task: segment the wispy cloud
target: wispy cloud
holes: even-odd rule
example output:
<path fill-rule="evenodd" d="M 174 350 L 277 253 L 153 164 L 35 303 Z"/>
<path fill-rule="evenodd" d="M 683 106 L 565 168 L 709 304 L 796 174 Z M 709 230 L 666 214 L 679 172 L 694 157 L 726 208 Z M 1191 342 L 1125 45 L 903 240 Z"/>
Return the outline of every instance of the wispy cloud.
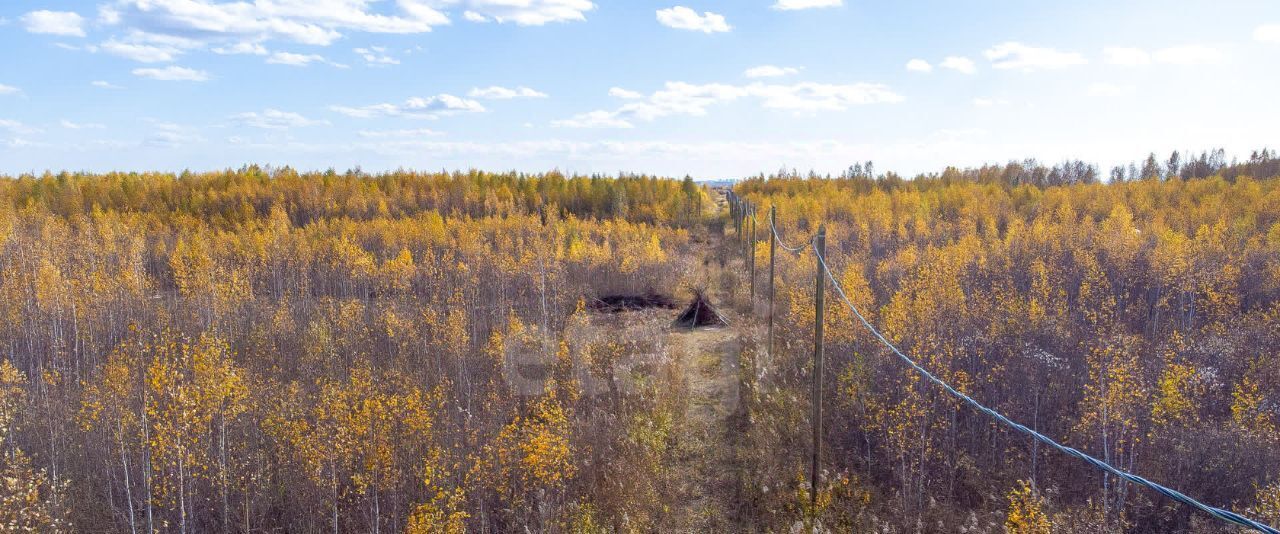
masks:
<path fill-rule="evenodd" d="M 657 10 L 656 15 L 658 22 L 665 26 L 678 29 L 703 32 L 708 34 L 728 32 L 732 29 L 723 15 L 707 11 L 700 15 L 692 9 L 684 6 L 676 6 L 669 8 Z"/>
<path fill-rule="evenodd" d="M 164 81 L 184 81 L 203 82 L 210 79 L 210 75 L 206 71 L 177 66 L 171 66 L 162 68 L 143 68 L 135 69 L 131 72 L 136 76 Z"/>
<path fill-rule="evenodd" d="M 175 148 L 185 145 L 203 142 L 204 138 L 192 128 L 172 123 L 149 119 L 145 122 L 151 123 L 154 129 L 142 141 L 143 146 L 163 148 Z"/>
<path fill-rule="evenodd" d="M 82 16 L 74 12 L 62 12 L 42 10 L 27 13 L 20 18 L 25 29 L 31 33 L 78 37 L 85 37 L 86 33 L 83 28 L 85 20 Z"/>
<path fill-rule="evenodd" d="M 39 133 L 41 130 L 37 128 L 31 127 L 19 121 L 7 119 L 0 119 L 0 129 L 8 131 L 15 134 L 26 134 Z"/>
<path fill-rule="evenodd" d="M 608 91 L 609 96 L 622 99 L 629 100 L 641 99 L 645 97 L 642 93 L 618 87 L 613 87 Z"/>
<path fill-rule="evenodd" d="M 7 95 L 12 95 L 20 93 L 22 91 L 18 88 L 10 85 L 0 84 L 0 96 Z"/>
<path fill-rule="evenodd" d="M 400 60 L 388 55 L 386 47 L 372 46 L 365 48 L 357 48 L 353 51 L 363 58 L 369 66 L 381 66 L 396 65 L 400 64 Z"/>
<path fill-rule="evenodd" d="M 323 56 L 316 54 L 302 54 L 287 52 L 274 52 L 266 59 L 266 63 L 302 67 L 308 66 L 312 63 L 325 63 L 340 68 L 346 68 L 346 65 L 332 62 L 328 60 Z"/>
<path fill-rule="evenodd" d="M 158 63 L 175 61 L 179 57 L 190 51 L 201 49 L 205 46 L 201 41 L 181 36 L 176 36 L 133 30 L 121 37 L 114 37 L 97 45 L 87 45 L 82 48 L 89 52 L 101 52 L 145 63 Z"/>
<path fill-rule="evenodd" d="M 402 104 L 383 103 L 356 107 L 336 105 L 330 106 L 330 110 L 349 117 L 366 119 L 382 117 L 399 117 L 423 119 L 434 119 L 440 116 L 461 113 L 473 113 L 487 111 L 478 101 L 447 94 L 441 94 L 435 96 L 410 98 Z"/>
<path fill-rule="evenodd" d="M 522 26 L 540 26 L 551 23 L 581 21 L 586 19 L 585 14 L 595 9 L 595 4 L 590 0 L 466 0 L 462 3 L 475 15 L 500 23 L 512 23 Z"/>
<path fill-rule="evenodd" d="M 344 31 L 375 33 L 407 34 L 429 32 L 433 27 L 449 23 L 448 17 L 422 0 L 396 0 L 399 12 L 393 15 L 372 12 L 365 1 L 319 2 L 290 2 L 286 10 L 270 2 L 216 2 L 209 0 L 118 0 L 100 9 L 100 19 L 107 25 L 178 36 L 196 35 L 210 43 L 234 41 L 279 39 L 303 44 L 327 46 L 342 37 Z"/>
<path fill-rule="evenodd" d="M 379 130 L 378 131 L 362 130 L 358 132 L 359 137 L 374 139 L 403 138 L 426 137 L 432 137 L 442 135 L 442 132 L 423 128 L 413 129 Z"/>
<path fill-rule="evenodd" d="M 635 126 L 629 121 L 620 117 L 614 112 L 598 110 L 575 115 L 567 119 L 552 120 L 552 126 L 566 128 L 593 129 L 599 128 L 604 129 L 629 129 Z"/>
<path fill-rule="evenodd" d="M 843 5 L 843 0 L 778 0 L 771 8 L 781 10 L 800 10 L 818 8 L 838 7 Z"/>
<path fill-rule="evenodd" d="M 498 99 L 496 100 L 523 98 L 547 98 L 547 94 L 528 87 L 522 86 L 514 88 L 509 88 L 498 86 L 491 86 L 484 88 L 473 88 L 467 95 L 472 98 L 489 99 Z"/>
<path fill-rule="evenodd" d="M 267 109 L 262 112 L 246 112 L 233 115 L 229 118 L 235 123 L 244 126 L 263 129 L 282 130 L 298 127 L 328 125 L 329 121 L 321 120 L 311 120 L 297 113 L 281 111 L 276 109 Z"/>
<path fill-rule="evenodd" d="M 632 128 L 636 120 L 647 121 L 674 115 L 701 116 L 706 115 L 710 106 L 746 99 L 755 99 L 764 108 L 804 114 L 826 111 L 843 111 L 858 105 L 901 102 L 905 98 L 883 85 L 867 83 L 845 84 L 828 84 L 805 82 L 787 85 L 756 82 L 746 85 L 716 84 L 691 84 L 683 82 L 667 82 L 662 90 L 657 91 L 645 98 L 633 99 L 616 110 L 596 110 L 553 122 L 554 126 L 592 128 Z"/>
<path fill-rule="evenodd" d="M 115 90 L 124 89 L 120 86 L 106 81 L 97 80 L 99 81 L 92 81 L 91 86 L 103 89 L 108 89 Z"/>
<path fill-rule="evenodd" d="M 75 130 L 100 129 L 106 129 L 105 125 L 98 123 L 78 123 L 65 119 L 61 119 L 60 124 L 63 128 Z"/>
<path fill-rule="evenodd" d="M 926 60 L 916 58 L 908 61 L 905 66 L 908 71 L 926 73 L 933 71 L 933 66 Z"/>
<path fill-rule="evenodd" d="M 268 55 L 269 51 L 260 43 L 249 41 L 243 41 L 212 48 L 211 51 L 220 55 L 256 55 L 261 56 Z"/>
<path fill-rule="evenodd" d="M 743 75 L 749 78 L 763 78 L 780 77 L 799 74 L 800 69 L 793 67 L 781 67 L 773 65 L 761 65 L 747 69 Z"/>
<path fill-rule="evenodd" d="M 970 58 L 959 56 L 948 56 L 940 63 L 940 67 L 956 71 L 965 74 L 972 74 L 976 72 L 976 67 L 974 62 Z"/>
<path fill-rule="evenodd" d="M 134 43 L 128 43 L 115 40 L 108 40 L 96 48 L 109 54 L 144 63 L 158 63 L 174 61 L 183 51 L 173 47 Z"/>
<path fill-rule="evenodd" d="M 1065 52 L 1050 48 L 1034 47 L 1012 41 L 996 45 L 984 52 L 985 57 L 992 63 L 992 67 L 998 69 L 1010 69 L 1028 71 L 1056 69 L 1085 64 L 1087 60 L 1080 54 L 1073 52 Z"/>

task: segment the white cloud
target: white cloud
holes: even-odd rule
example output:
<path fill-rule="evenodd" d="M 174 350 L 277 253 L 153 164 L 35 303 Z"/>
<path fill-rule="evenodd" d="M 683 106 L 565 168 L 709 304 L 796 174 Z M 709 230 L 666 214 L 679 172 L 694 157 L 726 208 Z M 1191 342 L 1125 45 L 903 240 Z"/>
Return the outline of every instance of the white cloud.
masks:
<path fill-rule="evenodd" d="M 286 52 L 274 52 L 265 61 L 270 64 L 277 64 L 295 66 L 307 66 L 311 63 L 316 62 L 326 62 L 325 57 L 315 54 L 301 54 Z"/>
<path fill-rule="evenodd" d="M 31 33 L 81 37 L 86 35 L 83 28 L 84 18 L 76 12 L 59 12 L 44 10 L 40 10 L 27 13 L 20 18 L 26 30 Z"/>
<path fill-rule="evenodd" d="M 471 112 L 483 112 L 487 110 L 477 101 L 446 94 L 427 97 L 413 97 L 398 105 L 389 103 L 378 104 L 356 107 L 334 105 L 330 106 L 330 110 L 349 117 L 365 119 L 383 117 L 401 117 L 419 119 L 434 119 L 440 116 Z"/>
<path fill-rule="evenodd" d="M 548 95 L 539 91 L 524 86 L 513 88 L 515 89 L 498 86 L 491 86 L 486 88 L 473 88 L 467 95 L 472 98 L 491 99 L 539 98 L 546 98 Z"/>
<path fill-rule="evenodd" d="M 975 63 L 970 59 L 966 57 L 956 56 L 948 56 L 940 63 L 940 67 L 950 69 L 965 74 L 972 74 L 976 72 Z"/>
<path fill-rule="evenodd" d="M 1223 59 L 1223 54 L 1215 48 L 1201 45 L 1184 45 L 1157 50 L 1152 55 L 1153 59 L 1158 63 L 1177 65 L 1197 65 L 1215 63 Z"/>
<path fill-rule="evenodd" d="M 1280 24 L 1265 24 L 1257 27 L 1253 33 L 1253 37 L 1256 41 L 1272 43 L 1280 43 Z"/>
<path fill-rule="evenodd" d="M 186 37 L 132 30 L 124 38 L 112 38 L 96 46 L 92 45 L 86 46 L 85 50 L 91 52 L 102 52 L 145 63 L 157 63 L 174 61 L 180 56 L 188 51 L 203 48 L 204 44 L 197 40 Z"/>
<path fill-rule="evenodd" d="M 585 14 L 597 8 L 591 0 L 99 0 L 95 25 L 112 33 L 103 44 L 77 48 L 93 52 L 100 51 L 142 62 L 155 63 L 177 61 L 183 54 L 197 50 L 226 55 L 269 55 L 272 40 L 327 47 L 352 33 L 411 34 L 430 32 L 434 27 L 451 23 L 446 11 L 455 9 L 467 20 L 535 26 L 556 22 L 585 20 Z M 24 18 L 32 31 L 83 36 L 86 23 L 78 14 L 36 11 Z M 368 46 L 360 55 L 370 65 L 393 65 L 400 62 L 397 58 Z M 285 53 L 274 55 L 272 63 L 303 65 L 317 61 L 312 54 Z M 349 68 L 341 64 L 328 62 L 337 68 Z"/>
<path fill-rule="evenodd" d="M 1136 94 L 1137 90 L 1136 86 L 1128 84 L 1116 84 L 1104 82 L 1098 82 L 1090 85 L 1087 90 L 1087 95 L 1095 97 L 1117 97 L 1130 96 Z"/>
<path fill-rule="evenodd" d="M 442 133 L 431 129 L 419 128 L 421 129 L 409 129 L 387 130 L 376 131 L 362 130 L 358 132 L 359 136 L 365 138 L 378 139 L 423 137 L 443 135 Z"/>
<path fill-rule="evenodd" d="M 16 87 L 3 84 L 0 84 L 0 95 L 10 95 L 18 93 L 22 91 Z"/>
<path fill-rule="evenodd" d="M 356 107 L 334 105 L 329 107 L 330 110 L 349 117 L 366 119 L 380 117 L 399 116 L 403 115 L 402 108 L 398 105 L 386 103 L 387 104 L 378 104 Z M 428 118 L 426 117 L 413 117 L 416 118 Z"/>
<path fill-rule="evenodd" d="M 102 81 L 92 81 L 91 84 L 94 87 L 105 89 L 110 89 L 114 90 L 123 89 L 123 87 L 116 85 L 106 81 Z"/>
<path fill-rule="evenodd" d="M 14 139 L 7 140 L 2 143 L 9 148 L 47 147 L 52 146 L 46 143 L 34 142 L 20 138 L 12 138 Z"/>
<path fill-rule="evenodd" d="M 102 43 L 97 49 L 109 54 L 144 63 L 172 62 L 178 55 L 183 54 L 181 50 L 172 47 L 120 42 L 113 39 Z"/>
<path fill-rule="evenodd" d="M 418 97 L 408 99 L 405 105 L 408 109 L 419 110 L 451 112 L 484 112 L 485 108 L 477 101 L 458 97 L 448 94 L 442 94 L 435 96 L 422 98 Z"/>
<path fill-rule="evenodd" d="M 613 87 L 608 92 L 609 96 L 622 99 L 629 100 L 641 99 L 645 96 L 641 93 L 618 87 Z"/>
<path fill-rule="evenodd" d="M 973 103 L 976 107 L 987 108 L 998 106 L 1005 106 L 1009 104 L 1008 100 L 996 98 L 974 98 Z"/>
<path fill-rule="evenodd" d="M 552 126 L 556 127 L 590 129 L 600 128 L 619 129 L 627 129 L 635 127 L 632 123 L 624 119 L 619 118 L 615 113 L 603 110 L 599 110 L 576 115 L 568 119 L 564 119 L 552 121 Z"/>
<path fill-rule="evenodd" d="M 77 123 L 63 118 L 60 122 L 60 124 L 63 128 L 76 130 L 89 129 L 106 129 L 105 125 L 98 123 Z"/>
<path fill-rule="evenodd" d="M 0 119 L 0 129 L 7 130 L 15 134 L 28 134 L 41 132 L 39 129 L 30 127 L 18 121 L 6 119 Z"/>
<path fill-rule="evenodd" d="M 784 10 L 799 10 L 817 8 L 838 7 L 843 5 L 843 0 L 778 0 L 772 7 L 773 9 Z"/>
<path fill-rule="evenodd" d="M 396 65 L 401 64 L 399 60 L 386 54 L 387 48 L 375 46 L 366 48 L 356 48 L 354 51 L 364 59 L 367 64 L 375 66 L 384 65 Z"/>
<path fill-rule="evenodd" d="M 636 120 L 649 121 L 672 115 L 703 116 L 712 105 L 746 99 L 755 99 L 765 108 L 807 114 L 822 111 L 842 111 L 857 105 L 901 102 L 904 98 L 883 85 L 866 83 L 838 85 L 807 82 L 785 85 L 756 82 L 747 85 L 707 84 L 698 85 L 681 82 L 667 82 L 662 89 L 645 98 L 632 100 L 613 111 L 599 110 L 576 115 L 572 118 L 553 122 L 553 125 L 562 127 L 631 128 Z"/>
<path fill-rule="evenodd" d="M 156 125 L 157 130 L 147 135 L 142 142 L 144 146 L 164 148 L 174 148 L 189 144 L 199 143 L 205 139 L 197 133 L 193 132 L 186 128 L 176 125 L 161 123 Z"/>
<path fill-rule="evenodd" d="M 984 52 L 985 57 L 991 62 L 994 69 L 1016 69 L 1026 71 L 1063 68 L 1087 63 L 1086 59 L 1078 53 L 1070 52 L 1064 52 L 1049 48 L 1032 47 L 1018 42 L 1005 42 L 991 48 Z"/>
<path fill-rule="evenodd" d="M 261 56 L 268 55 L 269 52 L 262 44 L 250 41 L 241 41 L 229 45 L 212 48 L 212 52 L 222 55 L 256 55 Z"/>
<path fill-rule="evenodd" d="M 131 72 L 136 76 L 165 81 L 189 81 L 202 82 L 210 79 L 210 75 L 205 71 L 176 66 L 171 66 L 163 68 L 143 68 L 135 69 Z"/>
<path fill-rule="evenodd" d="M 837 85 L 806 82 L 787 86 L 752 84 L 746 88 L 749 95 L 760 98 L 764 107 L 805 113 L 820 111 L 843 111 L 854 105 L 901 102 L 905 98 L 893 92 L 888 87 L 878 84 L 861 83 L 846 85 Z"/>
<path fill-rule="evenodd" d="M 656 12 L 657 19 L 662 25 L 677 29 L 696 31 L 707 33 L 729 32 L 732 27 L 726 23 L 725 16 L 707 11 L 702 15 L 685 6 L 676 6 L 671 8 L 661 9 Z"/>
<path fill-rule="evenodd" d="M 120 24 L 130 28 L 174 35 L 197 35 L 210 42 L 279 39 L 313 45 L 329 45 L 341 37 L 344 30 L 377 33 L 407 34 L 428 32 L 435 26 L 448 24 L 448 17 L 423 0 L 396 0 L 399 14 L 387 15 L 372 12 L 373 0 L 336 0 L 288 1 L 246 0 L 234 2 L 217 2 L 210 0 L 116 0 L 100 9 L 100 20 L 109 25 Z"/>
<path fill-rule="evenodd" d="M 927 73 L 933 71 L 933 66 L 927 61 L 919 58 L 909 60 L 906 65 L 906 69 L 909 71 Z"/>
<path fill-rule="evenodd" d="M 264 129 L 282 130 L 297 127 L 327 125 L 329 121 L 319 120 L 311 120 L 297 113 L 280 111 L 275 109 L 267 109 L 261 113 L 255 112 L 249 112 L 237 114 L 230 117 L 232 121 L 242 126 Z"/>
<path fill-rule="evenodd" d="M 1151 63 L 1151 55 L 1146 51 L 1140 48 L 1128 47 L 1108 47 L 1103 50 L 1106 62 L 1113 65 L 1132 66 L 1146 65 Z"/>
<path fill-rule="evenodd" d="M 502 23 L 510 22 L 522 26 L 539 26 L 555 22 L 584 21 L 585 13 L 595 9 L 595 4 L 589 0 L 464 0 L 465 4 L 473 14 Z M 464 17 L 475 22 L 474 18 L 468 18 L 464 11 Z"/>
<path fill-rule="evenodd" d="M 782 67 L 771 65 L 762 65 L 747 69 L 743 75 L 749 78 L 759 78 L 780 77 L 798 74 L 801 69 L 792 67 Z"/>

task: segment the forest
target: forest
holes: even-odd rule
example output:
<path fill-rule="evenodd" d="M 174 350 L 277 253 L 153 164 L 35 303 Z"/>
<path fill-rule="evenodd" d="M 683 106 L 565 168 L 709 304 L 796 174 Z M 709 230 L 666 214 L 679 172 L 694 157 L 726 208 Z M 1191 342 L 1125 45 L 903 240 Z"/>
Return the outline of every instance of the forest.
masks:
<path fill-rule="evenodd" d="M 755 229 L 733 225 L 720 192 L 687 178 L 470 172 L 309 172 L 254 166 L 207 173 L 69 173 L 0 177 L 0 488 L 0 530 L 47 532 L 944 532 L 953 533 L 1235 532 L 1214 518 L 1052 451 L 956 401 L 895 359 L 833 296 L 826 297 L 821 482 L 810 495 L 809 466 L 817 262 L 813 248 L 774 249 L 764 214 L 776 209 L 778 235 L 789 245 L 805 245 L 821 225 L 826 231 L 826 260 L 849 297 L 890 340 L 935 375 L 1008 417 L 1118 467 L 1269 525 L 1280 523 L 1280 161 L 1266 150 L 1229 164 L 1219 151 L 1156 159 L 1103 174 L 1083 161 L 1047 167 L 1032 160 L 904 178 L 862 162 L 836 177 L 781 171 L 738 181 L 731 190 L 759 208 Z M 697 294 L 717 305 L 729 326 L 686 332 L 671 325 L 679 309 L 603 310 L 600 298 L 658 294 L 678 307 Z"/>

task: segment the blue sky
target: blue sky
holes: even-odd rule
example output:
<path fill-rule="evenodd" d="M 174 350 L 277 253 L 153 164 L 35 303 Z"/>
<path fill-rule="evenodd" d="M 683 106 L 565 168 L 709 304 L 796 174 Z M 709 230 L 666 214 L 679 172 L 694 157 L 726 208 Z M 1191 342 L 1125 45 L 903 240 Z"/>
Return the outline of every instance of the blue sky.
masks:
<path fill-rule="evenodd" d="M 1176 149 L 1226 148 L 1229 155 L 1247 156 L 1253 148 L 1280 147 L 1280 4 L 1273 0 L 1044 2 L 1020 0 L 917 1 L 819 0 L 650 1 L 528 0 L 23 0 L 0 3 L 0 173 L 58 170 L 220 169 L 252 162 L 308 169 L 466 169 L 592 172 L 627 171 L 726 179 L 786 167 L 832 173 L 865 159 L 905 174 L 1033 156 L 1050 162 L 1077 157 L 1106 166 Z"/>

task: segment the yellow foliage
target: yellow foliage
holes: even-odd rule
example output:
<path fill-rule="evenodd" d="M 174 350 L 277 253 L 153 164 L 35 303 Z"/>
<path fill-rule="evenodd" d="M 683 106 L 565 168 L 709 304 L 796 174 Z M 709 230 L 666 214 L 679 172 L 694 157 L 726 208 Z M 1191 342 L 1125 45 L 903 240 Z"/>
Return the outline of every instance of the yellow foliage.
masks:
<path fill-rule="evenodd" d="M 1274 440 L 1280 433 L 1280 424 L 1275 415 L 1264 408 L 1265 396 L 1253 369 L 1251 369 L 1233 389 L 1232 396 L 1231 412 L 1233 421 L 1243 429 L 1248 432 Z"/>
<path fill-rule="evenodd" d="M 56 504 L 60 494 L 65 491 L 65 484 L 55 485 L 49 481 L 45 470 L 33 468 L 27 456 L 20 450 L 15 450 L 11 454 L 7 453 L 0 460 L 0 532 L 13 533 L 23 532 L 58 533 L 73 531 L 64 519 Z"/>
<path fill-rule="evenodd" d="M 0 447 L 3 447 L 18 415 L 21 411 L 25 396 L 26 376 L 8 360 L 0 360 Z"/>
<path fill-rule="evenodd" d="M 1280 480 L 1267 486 L 1257 488 L 1256 497 L 1256 505 L 1250 510 L 1255 516 L 1253 518 L 1265 524 L 1272 525 L 1280 525 Z"/>
<path fill-rule="evenodd" d="M 436 493 L 431 502 L 420 504 L 412 511 L 405 529 L 405 534 L 467 534 L 466 519 L 470 517 L 463 509 L 465 502 L 465 495 L 460 488 L 451 493 L 440 491 Z"/>
<path fill-rule="evenodd" d="M 1019 486 L 1008 493 L 1008 497 L 1010 504 L 1005 523 L 1005 531 L 1009 534 L 1051 534 L 1053 530 L 1049 517 L 1044 510 L 1045 503 L 1043 498 L 1036 489 L 1026 481 L 1019 481 Z"/>

